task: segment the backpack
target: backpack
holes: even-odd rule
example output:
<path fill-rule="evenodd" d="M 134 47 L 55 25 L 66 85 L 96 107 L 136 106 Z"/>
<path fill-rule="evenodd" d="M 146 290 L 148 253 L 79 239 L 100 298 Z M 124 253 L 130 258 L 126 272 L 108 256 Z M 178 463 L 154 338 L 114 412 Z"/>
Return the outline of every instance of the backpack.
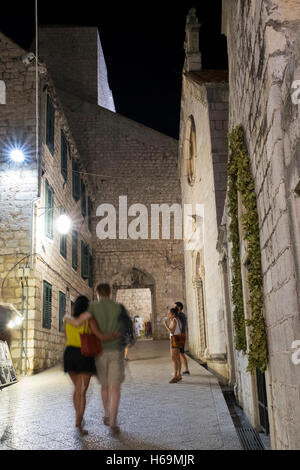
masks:
<path fill-rule="evenodd" d="M 124 306 L 120 303 L 121 309 L 121 311 L 119 317 L 120 328 L 121 336 L 120 340 L 121 344 L 122 347 L 126 347 L 128 345 L 133 345 L 135 342 L 135 337 L 134 332 L 133 323 L 127 311 Z"/>

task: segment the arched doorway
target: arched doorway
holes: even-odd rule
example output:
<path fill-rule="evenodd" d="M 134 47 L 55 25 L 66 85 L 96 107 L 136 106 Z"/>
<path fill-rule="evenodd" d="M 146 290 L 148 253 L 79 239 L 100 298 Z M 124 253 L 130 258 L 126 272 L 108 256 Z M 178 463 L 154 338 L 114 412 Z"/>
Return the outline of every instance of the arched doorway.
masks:
<path fill-rule="evenodd" d="M 134 267 L 121 272 L 114 276 L 111 283 L 112 289 L 113 300 L 123 304 L 128 311 L 132 319 L 139 323 L 140 327 L 137 326 L 138 338 L 150 338 L 155 337 L 156 327 L 155 289 L 155 281 L 151 275 Z"/>

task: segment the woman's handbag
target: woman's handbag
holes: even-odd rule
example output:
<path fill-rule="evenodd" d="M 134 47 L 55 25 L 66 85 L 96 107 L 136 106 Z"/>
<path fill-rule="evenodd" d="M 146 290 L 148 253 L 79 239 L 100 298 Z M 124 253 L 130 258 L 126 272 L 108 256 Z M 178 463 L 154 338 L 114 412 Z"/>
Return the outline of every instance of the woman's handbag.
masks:
<path fill-rule="evenodd" d="M 91 331 L 88 325 L 88 321 L 85 324 L 84 332 L 80 334 L 81 342 L 81 354 L 86 357 L 93 357 L 97 356 L 102 353 L 102 346 L 101 342 Z"/>
<path fill-rule="evenodd" d="M 171 346 L 174 348 L 183 348 L 184 346 L 185 341 L 185 337 L 184 333 L 181 333 L 177 335 L 172 335 L 171 338 Z"/>

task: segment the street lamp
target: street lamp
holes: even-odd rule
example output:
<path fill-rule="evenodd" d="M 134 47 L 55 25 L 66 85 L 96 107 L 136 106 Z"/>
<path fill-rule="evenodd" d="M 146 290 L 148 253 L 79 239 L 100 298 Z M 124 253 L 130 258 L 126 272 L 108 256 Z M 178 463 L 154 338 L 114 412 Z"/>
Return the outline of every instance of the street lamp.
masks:
<path fill-rule="evenodd" d="M 61 214 L 56 221 L 56 226 L 59 233 L 63 235 L 67 234 L 70 230 L 72 225 L 71 219 L 65 214 Z"/>
<path fill-rule="evenodd" d="M 25 158 L 24 154 L 22 150 L 18 148 L 15 148 L 10 151 L 10 157 L 13 161 L 17 163 L 21 163 L 23 162 Z"/>

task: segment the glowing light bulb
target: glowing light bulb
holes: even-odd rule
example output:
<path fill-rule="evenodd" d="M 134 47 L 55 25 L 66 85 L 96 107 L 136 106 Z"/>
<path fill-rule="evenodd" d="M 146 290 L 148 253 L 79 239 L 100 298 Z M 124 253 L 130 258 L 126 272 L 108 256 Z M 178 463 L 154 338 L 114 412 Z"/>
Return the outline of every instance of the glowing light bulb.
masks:
<path fill-rule="evenodd" d="M 13 322 L 11 319 L 7 325 L 8 328 L 11 329 L 15 326 L 14 320 Z"/>
<path fill-rule="evenodd" d="M 72 225 L 71 220 L 66 214 L 63 214 L 59 216 L 56 222 L 56 226 L 59 233 L 63 234 L 63 235 L 68 233 L 70 230 Z"/>
<path fill-rule="evenodd" d="M 17 148 L 13 148 L 10 153 L 10 157 L 14 162 L 21 163 L 23 162 L 25 158 L 24 154 L 22 150 Z"/>
<path fill-rule="evenodd" d="M 22 324 L 23 320 L 23 318 L 18 316 L 19 317 L 14 318 L 16 319 L 14 320 L 16 325 L 18 326 Z"/>

